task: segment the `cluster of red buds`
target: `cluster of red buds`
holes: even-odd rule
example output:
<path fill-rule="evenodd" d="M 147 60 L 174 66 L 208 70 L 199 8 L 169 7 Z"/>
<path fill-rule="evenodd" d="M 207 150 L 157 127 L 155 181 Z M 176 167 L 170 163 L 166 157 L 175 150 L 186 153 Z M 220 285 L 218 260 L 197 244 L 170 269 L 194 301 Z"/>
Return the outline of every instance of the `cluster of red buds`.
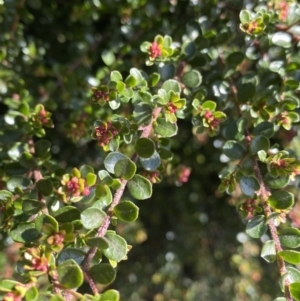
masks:
<path fill-rule="evenodd" d="M 93 93 L 93 97 L 95 98 L 95 100 L 105 99 L 103 100 L 107 101 L 109 100 L 109 92 L 107 91 L 108 92 L 97 90 L 96 89 Z"/>
<path fill-rule="evenodd" d="M 95 136 L 97 140 L 98 140 L 101 147 L 103 147 L 109 144 L 110 140 L 111 140 L 116 136 L 118 135 L 118 130 L 109 122 L 106 123 L 96 127 L 95 130 Z"/>
<path fill-rule="evenodd" d="M 179 165 L 176 170 L 176 181 L 181 184 L 188 182 L 190 174 L 191 174 L 191 168 L 188 167 L 184 165 Z"/>
<path fill-rule="evenodd" d="M 172 114 L 174 114 L 178 109 L 176 105 L 172 102 L 168 102 L 166 106 L 167 110 Z"/>
<path fill-rule="evenodd" d="M 24 269 L 29 270 L 44 272 L 47 272 L 48 270 L 48 261 L 46 257 L 44 256 L 39 248 L 28 248 L 24 254 L 24 258 L 28 263 L 28 265 L 26 265 L 25 264 Z"/>
<path fill-rule="evenodd" d="M 89 195 L 90 191 L 89 187 L 85 186 L 82 192 L 81 190 L 80 179 L 74 176 L 68 182 L 67 180 L 66 186 L 68 191 L 70 195 L 74 197 L 75 196 L 79 196 L 82 194 L 85 196 Z M 81 180 L 85 181 L 86 180 L 82 179 Z"/>
<path fill-rule="evenodd" d="M 162 54 L 162 50 L 160 46 L 157 42 L 153 42 L 150 47 L 148 51 L 149 56 L 151 60 L 155 60 L 156 57 L 160 57 Z"/>
<path fill-rule="evenodd" d="M 54 126 L 52 121 L 51 118 L 51 113 L 45 110 L 43 105 L 40 104 L 36 106 L 35 110 L 36 111 L 32 114 L 31 119 L 33 123 L 36 128 L 44 127 L 52 127 Z"/>
<path fill-rule="evenodd" d="M 209 129 L 213 130 L 214 131 L 218 129 L 221 121 L 220 119 L 216 118 L 214 114 L 210 111 L 206 111 L 203 116 L 204 120 L 205 118 L 205 123 L 208 125 Z"/>
<path fill-rule="evenodd" d="M 277 4 L 277 8 L 279 12 L 279 19 L 282 21 L 286 21 L 287 19 L 289 8 L 289 3 L 286 1 L 280 1 L 278 5 Z"/>
<path fill-rule="evenodd" d="M 256 203 L 255 205 L 255 200 L 251 199 L 247 199 L 243 205 L 242 204 L 242 209 L 248 213 L 248 217 L 252 217 L 255 209 Z"/>

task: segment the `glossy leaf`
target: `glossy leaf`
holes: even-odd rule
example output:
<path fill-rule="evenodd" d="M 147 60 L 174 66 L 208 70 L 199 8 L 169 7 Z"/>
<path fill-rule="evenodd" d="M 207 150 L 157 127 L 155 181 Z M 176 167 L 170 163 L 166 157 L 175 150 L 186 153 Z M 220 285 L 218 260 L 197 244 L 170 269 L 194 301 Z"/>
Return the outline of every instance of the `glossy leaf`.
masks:
<path fill-rule="evenodd" d="M 25 189 L 29 187 L 32 183 L 33 182 L 29 179 L 25 177 L 21 176 L 13 176 L 12 178 L 11 176 L 7 182 L 7 189 L 12 192 L 21 192 Z"/>
<path fill-rule="evenodd" d="M 154 154 L 155 150 L 155 145 L 152 139 L 142 137 L 137 140 L 134 147 L 139 156 L 145 158 L 149 158 Z"/>
<path fill-rule="evenodd" d="M 135 174 L 136 170 L 136 166 L 134 162 L 128 158 L 124 159 L 122 159 L 117 161 L 114 167 L 114 173 L 116 177 L 119 177 L 126 180 L 130 180 Z"/>
<path fill-rule="evenodd" d="M 270 146 L 270 144 L 269 139 L 261 135 L 257 135 L 259 136 L 254 137 L 251 142 L 250 145 L 250 153 L 253 155 L 257 154 L 257 152 L 263 150 L 267 152 L 269 150 Z"/>
<path fill-rule="evenodd" d="M 280 230 L 279 235 L 279 237 L 281 244 L 287 247 L 292 248 L 298 248 L 300 245 L 300 232 L 298 229 L 290 227 L 288 227 Z"/>
<path fill-rule="evenodd" d="M 268 201 L 273 208 L 278 209 L 287 209 L 291 207 L 294 203 L 294 196 L 292 193 L 282 190 L 278 191 L 276 191 L 272 193 L 273 194 L 269 197 Z"/>
<path fill-rule="evenodd" d="M 184 74 L 181 79 L 182 83 L 188 88 L 194 88 L 199 87 L 202 81 L 202 76 L 199 71 L 195 70 L 191 70 Z"/>
<path fill-rule="evenodd" d="M 268 262 L 274 262 L 276 259 L 276 255 L 275 242 L 272 240 L 270 240 L 265 242 L 261 251 L 261 257 Z"/>
<path fill-rule="evenodd" d="M 107 249 L 109 246 L 109 241 L 104 237 L 93 237 L 91 238 L 87 238 L 86 241 L 87 245 L 93 247 L 97 247 L 99 249 Z"/>
<path fill-rule="evenodd" d="M 167 138 L 167 137 L 171 137 L 177 134 L 177 132 L 178 128 L 176 123 L 172 123 L 167 121 L 163 118 L 158 118 L 154 126 L 155 133 L 162 137 Z"/>
<path fill-rule="evenodd" d="M 80 212 L 76 207 L 70 206 L 66 206 L 61 208 L 60 209 L 53 213 L 53 215 L 58 222 L 64 222 L 62 223 L 68 222 L 72 222 L 76 220 L 80 220 Z"/>
<path fill-rule="evenodd" d="M 165 90 L 167 92 L 173 91 L 174 92 L 179 93 L 181 92 L 181 88 L 178 82 L 178 81 L 171 79 L 166 81 L 165 81 L 162 86 L 161 89 Z"/>
<path fill-rule="evenodd" d="M 60 264 L 70 259 L 74 260 L 78 265 L 80 265 L 84 259 L 86 254 L 85 252 L 77 248 L 68 247 L 70 248 L 66 248 L 60 252 L 57 258 L 57 263 Z"/>
<path fill-rule="evenodd" d="M 161 153 L 159 154 L 155 151 L 153 155 L 149 158 L 140 158 L 141 165 L 142 165 L 145 170 L 149 171 L 153 171 L 157 169 L 158 169 L 161 164 L 161 159 L 160 157 Z"/>
<path fill-rule="evenodd" d="M 135 199 L 139 200 L 143 200 L 151 197 L 152 193 L 152 185 L 150 181 L 144 177 L 136 174 L 129 182 L 128 180 L 127 186 L 130 193 Z"/>
<path fill-rule="evenodd" d="M 250 196 L 250 197 L 254 195 L 255 191 L 259 190 L 260 186 L 258 181 L 255 177 L 251 176 L 242 176 L 239 181 L 240 187 L 242 191 L 246 196 Z"/>
<path fill-rule="evenodd" d="M 45 196 L 50 196 L 53 192 L 54 188 L 51 180 L 49 179 L 44 178 L 44 179 L 39 180 L 36 184 L 38 190 Z"/>
<path fill-rule="evenodd" d="M 7 203 L 11 201 L 12 201 L 13 195 L 12 193 L 6 190 L 0 190 L 0 201 L 4 201 L 2 202 Z"/>
<path fill-rule="evenodd" d="M 89 272 L 95 282 L 103 285 L 107 285 L 114 281 L 116 276 L 116 272 L 115 270 L 110 264 L 106 263 L 101 263 L 96 265 L 95 265 L 90 268 Z"/>
<path fill-rule="evenodd" d="M 81 213 L 81 219 L 83 226 L 87 229 L 94 229 L 100 227 L 104 220 L 106 216 L 106 213 L 98 208 L 92 207 L 85 210 Z"/>
<path fill-rule="evenodd" d="M 28 301 L 33 301 L 38 300 L 39 294 L 39 293 L 36 287 L 34 286 L 32 286 L 32 287 L 28 289 L 25 295 L 25 300 Z"/>
<path fill-rule="evenodd" d="M 104 165 L 108 172 L 114 174 L 114 169 L 117 162 L 124 159 L 127 159 L 127 157 L 121 153 L 119 152 L 110 152 L 106 157 L 104 161 Z"/>
<path fill-rule="evenodd" d="M 11 229 L 10 234 L 11 237 L 14 241 L 24 243 L 29 242 L 33 242 L 39 235 L 39 233 L 36 228 L 35 223 L 18 223 Z"/>
<path fill-rule="evenodd" d="M 96 191 L 95 189 L 96 197 L 99 199 L 96 201 L 100 202 L 102 207 L 100 209 L 109 205 L 112 201 L 112 195 L 111 191 L 108 186 L 100 184 L 96 186 Z"/>
<path fill-rule="evenodd" d="M 33 156 L 28 152 L 23 152 L 19 159 L 19 163 L 24 167 L 30 169 L 36 168 L 37 167 L 37 163 Z"/>
<path fill-rule="evenodd" d="M 59 283 L 68 289 L 73 289 L 78 287 L 82 284 L 84 279 L 82 270 L 81 269 L 79 265 L 72 259 L 68 259 L 57 266 L 58 279 Z"/>
<path fill-rule="evenodd" d="M 250 236 L 254 238 L 259 238 L 264 234 L 265 234 L 267 230 L 267 226 L 265 221 L 265 217 L 262 215 L 258 215 L 248 221 L 246 228 L 246 233 Z"/>
<path fill-rule="evenodd" d="M 283 250 L 285 251 L 278 252 L 278 255 L 282 257 L 286 262 L 293 264 L 299 264 L 300 262 L 300 252 L 295 251 L 291 250 Z"/>
<path fill-rule="evenodd" d="M 40 201 L 33 199 L 24 199 L 22 203 L 22 208 L 23 212 L 29 215 L 37 214 L 37 213 L 45 207 L 45 204 Z"/>
<path fill-rule="evenodd" d="M 109 248 L 103 250 L 103 253 L 108 259 L 113 260 L 117 262 L 121 261 L 126 256 L 127 252 L 127 244 L 125 240 L 120 236 L 114 233 L 116 232 L 113 231 L 107 231 L 105 238 L 108 240 L 109 244 Z"/>
<path fill-rule="evenodd" d="M 223 151 L 226 156 L 233 160 L 240 159 L 244 156 L 245 152 L 245 151 L 242 145 L 235 141 L 228 141 L 224 144 L 223 149 Z"/>
<path fill-rule="evenodd" d="M 275 189 L 279 189 L 285 187 L 289 182 L 289 178 L 288 176 L 284 177 L 273 177 L 269 174 L 266 174 L 264 178 L 265 183 L 269 186 L 268 187 Z"/>
<path fill-rule="evenodd" d="M 122 201 L 114 207 L 113 211 L 117 218 L 125 222 L 132 222 L 136 220 L 138 216 L 139 210 L 139 209 L 135 204 L 130 201 Z"/>

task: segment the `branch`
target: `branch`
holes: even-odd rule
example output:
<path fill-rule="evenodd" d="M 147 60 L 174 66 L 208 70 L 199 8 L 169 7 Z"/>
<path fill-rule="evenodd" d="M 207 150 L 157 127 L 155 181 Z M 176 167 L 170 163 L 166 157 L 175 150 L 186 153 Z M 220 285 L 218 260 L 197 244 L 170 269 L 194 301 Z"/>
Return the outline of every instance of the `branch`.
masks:
<path fill-rule="evenodd" d="M 268 199 L 271 194 L 269 190 L 266 186 L 263 180 L 262 175 L 259 168 L 258 163 L 256 159 L 251 160 L 253 163 L 255 176 L 256 176 L 258 180 L 260 185 L 260 190 L 259 188 L 258 194 L 262 201 L 265 215 L 267 219 L 268 218 L 272 212 L 272 211 L 268 203 Z M 282 249 L 278 234 L 277 233 L 277 229 L 273 219 L 271 219 L 268 223 L 269 228 L 271 235 L 272 238 L 275 244 L 276 254 L 277 254 L 282 251 Z M 293 301 L 290 290 L 290 282 L 287 276 L 284 282 L 284 285 L 285 297 L 287 301 Z M 279 267 L 280 275 L 282 276 L 287 273 L 287 271 L 286 266 L 284 261 L 281 257 L 277 255 L 277 262 Z"/>
<path fill-rule="evenodd" d="M 115 206 L 119 203 L 122 197 L 128 181 L 121 178 L 121 187 L 116 191 L 114 195 L 113 200 L 107 212 L 107 214 L 102 224 L 97 232 L 97 237 L 104 237 L 107 231 L 111 221 L 113 214 L 113 210 Z M 95 283 L 88 273 L 89 266 L 97 251 L 97 247 L 91 247 L 87 253 L 81 265 L 82 269 L 85 274 L 85 276 L 88 281 L 93 293 L 98 293 Z M 152 120 L 150 124 L 144 127 L 139 128 L 142 132 L 141 137 L 149 137 L 153 128 L 153 124 L 156 120 L 162 108 L 154 108 L 152 116 Z M 135 163 L 138 157 L 135 153 L 131 158 Z"/>

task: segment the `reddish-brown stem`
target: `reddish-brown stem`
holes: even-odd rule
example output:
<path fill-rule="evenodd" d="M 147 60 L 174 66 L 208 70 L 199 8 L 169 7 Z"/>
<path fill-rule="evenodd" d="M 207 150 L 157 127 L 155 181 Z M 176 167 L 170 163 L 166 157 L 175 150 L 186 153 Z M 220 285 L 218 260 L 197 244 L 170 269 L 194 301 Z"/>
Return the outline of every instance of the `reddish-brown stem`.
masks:
<path fill-rule="evenodd" d="M 97 237 L 104 237 L 107 231 L 111 221 L 113 214 L 113 210 L 115 206 L 119 203 L 122 197 L 128 181 L 121 178 L 121 187 L 116 191 L 114 195 L 113 200 L 107 212 L 107 214 L 102 224 L 97 232 Z M 89 266 L 97 251 L 97 247 L 91 247 L 87 253 L 81 265 L 82 269 L 89 284 L 94 294 L 98 293 L 97 287 L 96 287 L 95 283 L 91 277 L 88 272 Z M 161 108 L 154 108 L 152 116 L 152 121 L 148 126 L 138 128 L 142 131 L 141 137 L 150 137 L 153 125 L 161 111 Z M 132 159 L 135 163 L 138 157 L 136 153 L 132 157 Z"/>
<path fill-rule="evenodd" d="M 261 199 L 263 205 L 264 211 L 266 218 L 268 218 L 272 212 L 268 202 L 268 199 L 271 194 L 269 190 L 266 186 L 264 182 L 256 159 L 253 159 L 254 172 L 257 179 L 258 179 L 260 186 L 260 190 L 259 188 L 258 194 Z M 277 233 L 277 229 L 273 219 L 271 219 L 268 223 L 269 228 L 271 236 L 275 244 L 275 248 L 277 254 L 282 251 L 282 249 L 278 234 Z M 290 282 L 287 276 L 284 283 L 285 293 L 285 297 L 287 301 L 293 301 L 290 290 Z M 284 261 L 278 254 L 277 256 L 277 262 L 279 267 L 280 275 L 282 276 L 286 274 L 287 272 L 286 266 Z"/>

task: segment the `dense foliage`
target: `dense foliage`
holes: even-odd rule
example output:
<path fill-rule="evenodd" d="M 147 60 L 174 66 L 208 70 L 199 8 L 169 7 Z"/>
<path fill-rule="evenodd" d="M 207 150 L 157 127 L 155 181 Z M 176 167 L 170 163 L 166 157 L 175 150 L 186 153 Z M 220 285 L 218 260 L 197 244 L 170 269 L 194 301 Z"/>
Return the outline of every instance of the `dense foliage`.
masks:
<path fill-rule="evenodd" d="M 300 245 L 298 192 L 300 168 L 299 136 L 299 78 L 300 5 L 292 1 L 264 1 L 96 0 L 52 1 L 30 0 L 0 0 L 0 109 L 0 188 L 1 270 L 0 293 L 3 301 L 33 300 L 154 301 L 197 300 L 300 300 L 300 252 L 296 250 Z"/>

